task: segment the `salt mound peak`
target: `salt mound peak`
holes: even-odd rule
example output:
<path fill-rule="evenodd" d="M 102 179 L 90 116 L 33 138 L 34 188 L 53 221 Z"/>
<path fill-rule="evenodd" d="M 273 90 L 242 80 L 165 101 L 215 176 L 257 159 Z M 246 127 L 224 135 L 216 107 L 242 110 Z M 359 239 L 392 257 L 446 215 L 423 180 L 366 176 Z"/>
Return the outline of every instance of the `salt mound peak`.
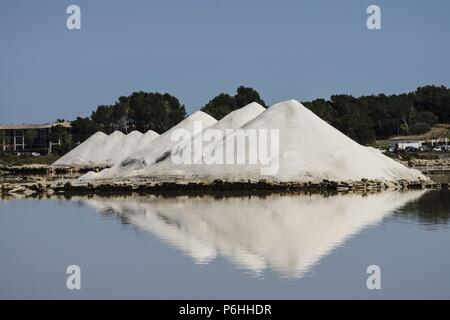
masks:
<path fill-rule="evenodd" d="M 90 140 L 91 139 L 95 139 L 99 137 L 107 137 L 108 135 L 101 131 L 97 131 L 96 133 L 91 136 L 87 139 L 86 138 L 85 142 Z"/>
<path fill-rule="evenodd" d="M 149 137 L 153 136 L 156 137 L 160 135 L 156 132 L 152 130 L 148 130 L 147 132 L 142 135 L 145 136 Z"/>
<path fill-rule="evenodd" d="M 104 144 L 108 137 L 105 133 L 98 131 L 75 148 L 54 162 L 52 165 L 59 166 L 69 166 L 90 165 L 91 154 L 96 152 L 96 150 Z"/>
<path fill-rule="evenodd" d="M 122 137 L 126 135 L 122 132 L 117 130 L 115 131 L 108 136 L 112 137 Z"/>
<path fill-rule="evenodd" d="M 218 121 L 208 114 L 202 111 L 198 110 L 193 113 L 180 123 L 181 125 L 185 120 L 198 121 L 209 121 L 213 120 L 216 122 Z"/>
<path fill-rule="evenodd" d="M 134 130 L 132 131 L 126 135 L 128 136 L 126 137 L 139 137 L 143 135 L 140 131 Z"/>
<path fill-rule="evenodd" d="M 255 102 L 253 102 L 241 108 L 233 111 L 224 117 L 214 125 L 210 128 L 221 129 L 232 129 L 240 127 L 260 114 L 266 110 L 263 106 Z"/>

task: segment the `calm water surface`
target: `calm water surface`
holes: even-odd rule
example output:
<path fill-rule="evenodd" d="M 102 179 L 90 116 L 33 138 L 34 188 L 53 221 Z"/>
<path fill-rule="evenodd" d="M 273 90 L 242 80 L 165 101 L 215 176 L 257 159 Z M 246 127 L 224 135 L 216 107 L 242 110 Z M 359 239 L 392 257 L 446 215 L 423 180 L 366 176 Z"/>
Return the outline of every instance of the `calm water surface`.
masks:
<path fill-rule="evenodd" d="M 435 191 L 383 192 L 369 195 L 284 195 L 233 197 L 118 197 L 77 197 L 46 200 L 0 200 L 0 298 L 256 298 L 375 298 L 450 298 L 450 191 Z M 81 267 L 81 290 L 67 290 L 66 285 L 66 267 L 74 264 Z M 381 290 L 368 290 L 366 267 L 377 264 L 381 269 Z"/>

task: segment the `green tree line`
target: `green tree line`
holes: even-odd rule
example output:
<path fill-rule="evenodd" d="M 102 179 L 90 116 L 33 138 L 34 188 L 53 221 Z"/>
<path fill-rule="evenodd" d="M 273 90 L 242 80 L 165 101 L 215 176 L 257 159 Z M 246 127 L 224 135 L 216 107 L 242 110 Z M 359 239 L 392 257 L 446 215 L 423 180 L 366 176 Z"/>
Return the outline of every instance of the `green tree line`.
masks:
<path fill-rule="evenodd" d="M 406 135 L 419 134 L 427 131 L 437 123 L 450 123 L 450 90 L 444 86 L 436 86 L 428 85 L 409 93 L 388 95 L 383 94 L 355 97 L 346 94 L 332 95 L 329 100 L 321 99 L 303 102 L 304 105 L 324 120 L 359 143 L 369 144 L 376 139 L 383 139 L 396 135 Z M 70 137 L 65 130 L 54 130 L 54 138 L 62 139 L 64 145 L 61 151 L 65 152 L 98 131 L 109 134 L 116 130 L 126 133 L 135 130 L 143 132 L 153 130 L 161 134 L 183 120 L 187 115 L 185 107 L 177 98 L 167 93 L 137 91 L 128 96 L 120 96 L 113 105 L 101 105 L 96 108 L 89 117 L 79 117 L 71 122 L 72 128 Z M 248 87 L 240 86 L 234 95 L 221 93 L 206 103 L 201 110 L 219 120 L 229 113 L 252 102 L 257 102 L 266 108 L 267 105 L 256 90 Z"/>
<path fill-rule="evenodd" d="M 304 102 L 304 105 L 326 121 L 359 143 L 368 144 L 377 139 L 384 139 L 396 135 L 407 135 L 420 134 L 426 132 L 437 123 L 450 123 L 450 90 L 444 86 L 423 86 L 411 93 L 387 95 L 383 94 L 366 96 L 356 98 L 350 95 L 332 95 L 329 100 L 319 99 L 309 102 Z"/>

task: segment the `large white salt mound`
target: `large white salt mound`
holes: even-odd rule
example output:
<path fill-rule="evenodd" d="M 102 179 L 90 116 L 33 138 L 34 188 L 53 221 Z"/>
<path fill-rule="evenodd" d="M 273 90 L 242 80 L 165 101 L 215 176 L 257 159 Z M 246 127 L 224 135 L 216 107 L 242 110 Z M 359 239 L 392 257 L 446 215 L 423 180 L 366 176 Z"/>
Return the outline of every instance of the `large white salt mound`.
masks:
<path fill-rule="evenodd" d="M 262 168 L 268 169 L 269 165 L 249 164 L 248 152 L 255 153 L 254 144 L 251 149 L 247 145 L 245 154 L 240 154 L 233 164 L 173 165 L 172 169 L 165 172 L 153 172 L 154 175 L 163 175 L 168 172 L 177 174 L 187 180 L 200 178 L 205 180 L 222 179 L 233 181 L 244 179 L 258 180 L 263 179 L 279 181 L 320 181 L 326 179 L 335 181 L 369 179 L 379 179 L 387 181 L 396 181 L 400 179 L 414 180 L 427 178 L 417 170 L 410 169 L 395 161 L 383 155 L 380 151 L 360 145 L 324 121 L 296 100 L 290 100 L 275 105 L 264 112 L 241 128 L 254 130 L 265 129 L 277 129 L 279 133 L 279 143 L 274 145 L 279 150 L 278 165 L 273 159 L 270 164 L 272 168 L 270 175 L 264 174 Z M 215 149 L 226 150 L 226 146 L 235 136 L 229 135 L 214 146 Z M 270 155 L 272 145 L 267 141 L 266 145 Z M 243 164 L 237 164 L 239 159 Z"/>
<path fill-rule="evenodd" d="M 65 166 L 88 165 L 96 165 L 96 163 L 93 163 L 94 157 L 93 157 L 102 146 L 104 146 L 106 141 L 109 137 L 104 132 L 97 132 L 75 148 L 63 156 L 53 163 L 53 165 L 60 166 Z"/>
<path fill-rule="evenodd" d="M 183 157 L 186 152 L 191 159 L 193 164 L 194 163 L 201 158 L 202 154 L 195 154 L 193 146 L 195 145 L 202 144 L 202 150 L 206 150 L 209 148 L 213 148 L 214 141 L 206 141 L 202 140 L 202 136 L 206 131 L 213 132 L 213 130 L 220 131 L 224 136 L 227 129 L 238 129 L 246 123 L 253 119 L 266 110 L 263 106 L 255 102 L 253 102 L 245 106 L 230 113 L 214 124 L 194 136 L 187 143 L 183 143 L 174 147 L 171 151 L 171 155 L 164 158 L 165 159 L 143 169 L 139 174 L 146 175 L 160 175 L 158 174 L 172 175 L 177 174 L 176 167 L 172 160 L 172 156 Z"/>
<path fill-rule="evenodd" d="M 210 126 L 217 122 L 217 120 L 202 111 L 197 111 L 163 134 L 154 139 L 149 145 L 132 153 L 129 155 L 119 163 L 110 168 L 105 169 L 98 173 L 90 172 L 80 177 L 79 180 L 100 179 L 107 179 L 117 177 L 129 177 L 138 174 L 139 170 L 153 164 L 163 155 L 170 151 L 173 147 L 180 142 L 172 141 L 172 135 L 175 130 L 185 130 L 191 134 L 194 134 L 194 123 L 201 123 L 202 127 L 205 128 Z"/>

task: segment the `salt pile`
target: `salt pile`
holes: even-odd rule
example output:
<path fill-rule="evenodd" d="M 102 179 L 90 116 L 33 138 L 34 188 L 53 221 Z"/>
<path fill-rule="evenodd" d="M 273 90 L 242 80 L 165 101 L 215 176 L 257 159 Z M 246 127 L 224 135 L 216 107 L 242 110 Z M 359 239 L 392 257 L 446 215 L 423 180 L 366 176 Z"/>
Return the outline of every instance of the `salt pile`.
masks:
<path fill-rule="evenodd" d="M 106 150 L 104 154 L 105 162 L 109 167 L 119 163 L 130 155 L 138 150 L 141 150 L 149 147 L 152 141 L 157 138 L 159 134 L 151 130 L 150 130 L 143 134 L 138 131 L 132 131 L 127 135 L 123 137 L 121 141 L 112 141 L 111 143 L 113 147 L 109 152 Z"/>
<path fill-rule="evenodd" d="M 139 173 L 139 170 L 153 164 L 159 159 L 170 152 L 172 148 L 180 142 L 173 141 L 172 134 L 177 130 L 185 130 L 193 135 L 195 123 L 201 124 L 204 129 L 216 123 L 218 121 L 202 111 L 197 111 L 169 130 L 156 138 L 148 145 L 132 153 L 111 168 L 105 169 L 98 173 L 90 172 L 81 177 L 80 180 L 99 179 L 106 179 L 118 177 L 126 177 L 133 176 Z"/>
<path fill-rule="evenodd" d="M 236 111 L 218 122 L 203 112 L 197 112 L 158 138 L 147 148 L 133 153 L 126 159 L 112 168 L 104 170 L 97 174 L 89 173 L 81 179 L 99 178 L 104 179 L 117 177 L 121 178 L 135 176 L 162 178 L 175 175 L 187 181 L 197 180 L 210 181 L 220 179 L 225 181 L 256 180 L 295 182 L 319 182 L 323 180 L 338 181 L 373 179 L 396 182 L 401 179 L 413 181 L 428 179 L 417 170 L 410 169 L 384 155 L 378 150 L 360 145 L 324 121 L 296 100 L 289 100 L 275 105 L 263 112 L 258 111 L 258 105 L 253 104 L 246 109 Z M 175 164 L 171 156 L 183 152 L 184 145 L 172 141 L 171 136 L 177 129 L 184 128 L 193 133 L 193 121 L 204 121 L 203 129 L 216 123 L 217 129 L 234 128 L 244 124 L 239 128 L 246 131 L 260 132 L 265 130 L 269 132 L 276 131 L 277 139 L 266 138 L 255 143 L 246 143 L 244 152 L 235 152 L 235 161 L 230 164 L 208 162 Z M 234 134 L 229 134 L 223 138 L 216 140 L 205 151 L 211 154 L 211 150 L 226 150 L 228 145 L 236 146 Z M 260 159 L 260 149 L 266 149 L 266 163 Z M 258 158 L 256 163 L 247 160 Z M 204 152 L 199 159 L 204 161 Z"/>
<path fill-rule="evenodd" d="M 264 166 L 260 163 L 254 164 L 245 163 L 240 165 L 237 158 L 235 164 L 181 165 L 172 164 L 171 168 L 165 168 L 166 172 L 153 168 L 146 169 L 145 175 L 160 175 L 176 173 L 187 180 L 198 179 L 209 180 L 220 179 L 228 181 L 236 181 L 244 179 L 258 180 L 263 179 L 277 181 L 319 182 L 325 179 L 333 181 L 339 181 L 369 179 L 377 179 L 388 181 L 428 179 L 417 170 L 410 169 L 384 155 L 378 150 L 360 145 L 321 119 L 297 101 L 291 100 L 274 105 L 240 128 L 245 130 L 276 129 L 279 133 L 279 139 L 276 146 L 265 145 L 269 151 L 274 147 L 279 152 L 279 156 L 271 159 L 271 163 Z M 213 148 L 225 150 L 228 143 L 236 137 L 231 135 L 216 144 Z M 267 175 L 262 174 L 262 168 L 272 166 L 277 169 L 273 174 Z M 248 156 L 255 150 L 247 145 L 244 156 Z"/>
<path fill-rule="evenodd" d="M 109 136 L 101 132 L 98 132 L 82 143 L 77 147 L 56 161 L 53 165 L 58 166 L 111 166 L 117 163 L 130 153 L 135 151 L 139 146 L 146 145 L 159 135 L 153 131 L 149 131 L 144 135 L 138 131 L 133 131 L 126 135 L 119 131 L 116 131 L 109 135 Z"/>
<path fill-rule="evenodd" d="M 117 131 L 112 134 L 109 137 L 106 144 L 107 146 L 103 150 L 99 150 L 103 157 L 103 161 L 106 166 L 111 166 L 117 163 L 126 155 L 134 151 L 139 141 L 143 135 L 140 131 L 133 131 L 125 136 L 118 133 L 116 136 L 114 136 Z"/>
<path fill-rule="evenodd" d="M 93 163 L 97 160 L 98 155 L 97 151 L 104 146 L 109 136 L 102 132 L 97 132 L 78 146 L 53 163 L 53 165 L 60 166 L 72 166 L 91 165 L 95 165 L 98 163 Z"/>
<path fill-rule="evenodd" d="M 174 165 L 172 158 L 173 154 L 183 158 L 184 153 L 189 153 L 189 156 L 192 160 L 192 164 L 202 159 L 198 159 L 192 147 L 194 145 L 202 144 L 202 150 L 208 150 L 214 147 L 214 142 L 206 141 L 202 141 L 202 132 L 198 133 L 188 142 L 175 147 L 171 150 L 171 154 L 161 161 L 142 170 L 139 174 L 146 175 L 157 175 L 161 174 L 166 175 L 175 175 L 183 172 L 178 172 L 178 166 Z M 230 113 L 206 129 L 211 132 L 214 130 L 219 130 L 224 136 L 227 129 L 238 129 L 248 122 L 253 119 L 266 110 L 263 106 L 255 102 L 253 102 L 245 106 Z M 198 156 L 201 157 L 202 153 Z"/>

